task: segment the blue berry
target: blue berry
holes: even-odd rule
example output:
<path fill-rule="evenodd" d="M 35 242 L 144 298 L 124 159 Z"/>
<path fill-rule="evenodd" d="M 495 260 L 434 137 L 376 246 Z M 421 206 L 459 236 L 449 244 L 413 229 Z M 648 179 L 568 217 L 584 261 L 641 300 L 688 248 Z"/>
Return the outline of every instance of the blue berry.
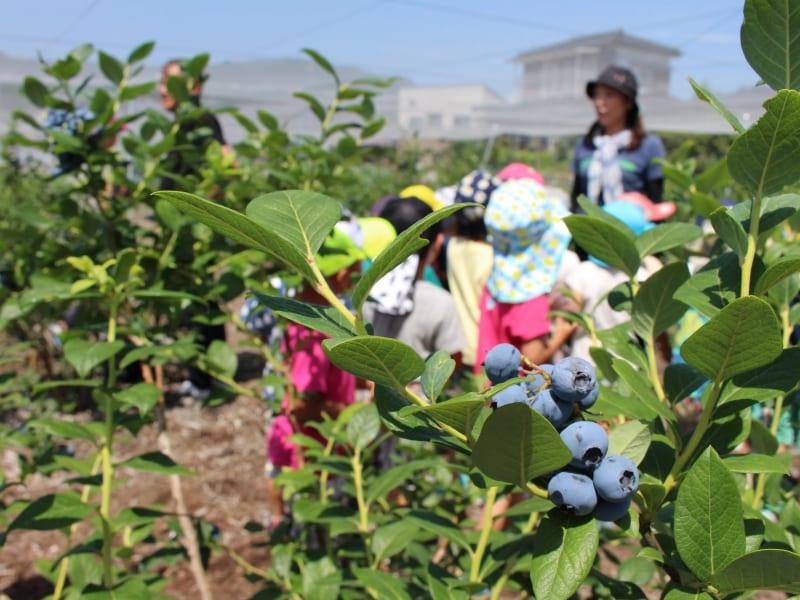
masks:
<path fill-rule="evenodd" d="M 542 390 L 547 383 L 542 375 L 538 373 L 532 373 L 525 379 L 524 384 L 530 394 L 535 394 Z M 549 364 L 538 365 L 539 367 L 548 374 L 552 373 L 553 365 Z"/>
<path fill-rule="evenodd" d="M 627 515 L 632 500 L 629 498 L 621 502 L 610 502 L 600 499 L 597 504 L 594 513 L 595 518 L 602 521 L 616 521 Z"/>
<path fill-rule="evenodd" d="M 582 409 L 588 409 L 592 407 L 596 402 L 599 396 L 600 388 L 599 383 L 595 381 L 595 384 L 588 394 L 579 401 Z"/>
<path fill-rule="evenodd" d="M 567 426 L 560 434 L 562 440 L 572 453 L 571 466 L 580 469 L 592 469 L 598 466 L 608 451 L 608 437 L 604 429 L 598 424 L 587 421 L 578 421 Z"/>
<path fill-rule="evenodd" d="M 493 408 L 500 408 L 500 407 L 515 403 L 525 403 L 528 398 L 524 387 L 519 384 L 514 384 L 504 389 L 493 396 L 491 404 Z"/>
<path fill-rule="evenodd" d="M 543 389 L 536 397 L 531 404 L 531 408 L 549 420 L 552 425 L 557 429 L 561 427 L 568 421 L 572 414 L 573 410 L 573 404 L 569 402 L 564 402 L 552 396 L 551 389 Z"/>
<path fill-rule="evenodd" d="M 594 470 L 593 479 L 598 495 L 603 499 L 610 502 L 621 502 L 632 497 L 639 487 L 639 472 L 637 467 L 628 459 L 622 456 L 606 456 Z"/>
<path fill-rule="evenodd" d="M 493 384 L 498 384 L 519 375 L 521 355 L 518 349 L 512 345 L 507 343 L 502 343 L 492 348 L 487 354 L 484 361 L 484 367 L 487 376 Z"/>
<path fill-rule="evenodd" d="M 591 479 L 585 475 L 567 472 L 560 472 L 551 479 L 548 485 L 548 493 L 551 501 L 568 513 L 579 516 L 590 514 L 595 509 L 598 500 L 594 486 Z"/>
<path fill-rule="evenodd" d="M 594 366 L 586 360 L 576 357 L 568 357 L 558 362 L 551 373 L 553 390 L 560 399 L 573 402 L 580 402 L 590 394 L 597 385 Z"/>

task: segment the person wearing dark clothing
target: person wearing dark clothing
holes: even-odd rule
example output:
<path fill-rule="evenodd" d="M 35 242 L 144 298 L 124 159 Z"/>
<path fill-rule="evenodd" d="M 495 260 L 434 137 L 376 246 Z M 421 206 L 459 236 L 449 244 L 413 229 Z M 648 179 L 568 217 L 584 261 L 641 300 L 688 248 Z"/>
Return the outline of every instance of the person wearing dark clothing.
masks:
<path fill-rule="evenodd" d="M 596 113 L 596 119 L 585 136 L 577 141 L 571 166 L 575 175 L 571 196 L 572 212 L 578 212 L 577 198 L 584 194 L 593 204 L 601 205 L 615 201 L 624 193 L 639 192 L 654 202 L 661 202 L 663 195 L 663 170 L 656 160 L 665 156 L 664 146 L 660 138 L 645 131 L 637 102 L 638 85 L 634 74 L 627 69 L 610 65 L 596 79 L 587 83 L 586 92 L 593 103 Z"/>
<path fill-rule="evenodd" d="M 174 147 L 167 155 L 163 164 L 163 170 L 166 174 L 161 180 L 161 189 L 175 189 L 178 179 L 197 174 L 205 158 L 205 152 L 211 142 L 216 141 L 223 147 L 223 151 L 228 151 L 220 123 L 214 114 L 201 107 L 202 86 L 206 78 L 205 74 L 195 80 L 191 79 L 187 80 L 189 102 L 197 108 L 183 114 L 180 100 L 171 94 L 168 86 L 170 78 L 185 78 L 186 74 L 181 60 L 172 60 L 163 65 L 159 91 L 162 107 L 175 115 L 178 125 Z"/>

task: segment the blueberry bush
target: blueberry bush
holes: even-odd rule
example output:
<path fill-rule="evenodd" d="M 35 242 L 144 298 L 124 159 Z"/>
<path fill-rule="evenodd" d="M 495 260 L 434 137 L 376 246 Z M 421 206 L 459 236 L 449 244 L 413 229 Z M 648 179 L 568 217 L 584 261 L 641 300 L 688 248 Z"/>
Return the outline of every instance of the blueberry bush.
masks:
<path fill-rule="evenodd" d="M 55 157 L 49 185 L 31 184 L 38 194 L 30 206 L 12 206 L 0 223 L 15 246 L 2 260 L 0 324 L 9 343 L 2 348 L 3 364 L 20 365 L 19 356 L 33 355 L 39 368 L 18 369 L 2 379 L 3 409 L 20 420 L 4 425 L 4 445 L 25 449 L 21 480 L 4 482 L 4 490 L 21 485 L 31 472 L 69 471 L 71 489 L 3 505 L 3 540 L 26 529 L 62 531 L 68 551 L 41 570 L 54 584 L 53 598 L 159 597 L 164 582 L 145 561 L 129 561 L 137 545 L 167 549 L 177 544 L 191 565 L 202 597 L 211 597 L 204 580 L 203 551 L 231 552 L 180 506 L 180 479 L 187 471 L 170 458 L 163 388 L 164 370 L 182 364 L 209 374 L 231 393 L 259 394 L 234 379 L 238 358 L 227 345 L 197 332 L 237 317 L 226 312 L 226 302 L 248 290 L 275 316 L 325 333 L 324 351 L 335 365 L 371 383 L 371 398 L 315 425 L 326 441 L 296 435 L 307 460 L 276 477 L 293 517 L 270 534 L 270 564 L 256 565 L 234 555 L 247 576 L 262 583 L 257 598 L 461 598 L 489 596 L 644 598 L 654 590 L 667 600 L 748 597 L 758 590 L 800 595 L 800 491 L 790 473 L 792 454 L 780 450 L 777 433 L 797 399 L 799 354 L 793 333 L 800 319 L 799 195 L 794 191 L 800 176 L 800 82 L 795 1 L 746 0 L 741 35 L 743 52 L 760 79 L 775 91 L 759 120 L 747 130 L 713 93 L 692 81 L 695 92 L 729 123 L 735 138 L 724 160 L 697 173 L 691 159 L 665 166 L 682 217 L 636 235 L 619 220 L 581 199 L 582 213 L 565 218 L 576 245 L 628 277 L 607 296 L 612 308 L 630 317 L 611 329 L 598 329 L 588 313 L 560 313 L 589 332 L 593 364 L 570 357 L 551 365 L 530 364 L 513 348 L 499 345 L 485 359 L 486 389 L 453 381 L 455 363 L 441 352 L 424 359 L 401 341 L 373 335 L 361 312 L 375 282 L 427 243 L 420 234 L 465 206 L 442 207 L 402 233 L 378 255 L 345 301 L 334 293 L 314 258 L 342 214 L 341 199 L 358 187 L 371 149 L 362 142 L 381 128 L 371 100 L 385 81 L 343 82 L 324 56 L 307 52 L 331 77 L 336 90 L 329 105 L 301 93 L 320 123 L 319 137 L 291 138 L 271 114 L 259 113 L 257 123 L 231 110 L 248 134 L 229 154 L 214 142 L 185 156 L 197 166 L 184 178 L 165 171 L 165 156 L 186 146 L 178 140 L 180 119 L 196 119 L 200 107 L 185 101 L 173 123 L 155 111 L 121 112 L 126 103 L 154 86 L 133 81 L 152 44 L 137 47 L 124 62 L 98 52 L 99 66 L 110 85 L 96 88 L 76 79 L 93 49 L 84 46 L 45 68 L 50 84 L 28 77 L 22 87 L 31 101 L 49 112 L 45 123 L 23 113 L 6 143 L 30 146 Z M 174 483 L 175 512 L 139 506 L 113 512 L 116 436 L 161 422 L 159 447 L 122 463 L 131 468 L 165 473 Z M 320 306 L 277 294 L 269 282 L 274 275 L 313 288 L 327 303 Z M 203 54 L 186 62 L 185 77 L 169 81 L 177 98 L 201 75 L 209 57 Z M 60 416 L 76 404 L 90 406 L 98 419 L 86 424 Z M 159 535 L 156 522 L 178 519 L 176 539 Z M 640 265 L 656 254 L 663 266 L 642 279 Z M 261 344 L 267 362 L 281 362 L 269 342 Z M 663 338 L 671 337 L 677 350 L 664 361 Z M 176 190 L 157 191 L 164 176 L 176 180 Z M 75 442 L 80 454 L 63 453 L 64 442 Z M 737 202 L 727 207 L 719 201 L 732 190 Z M 105 141 L 118 137 L 123 150 Z"/>

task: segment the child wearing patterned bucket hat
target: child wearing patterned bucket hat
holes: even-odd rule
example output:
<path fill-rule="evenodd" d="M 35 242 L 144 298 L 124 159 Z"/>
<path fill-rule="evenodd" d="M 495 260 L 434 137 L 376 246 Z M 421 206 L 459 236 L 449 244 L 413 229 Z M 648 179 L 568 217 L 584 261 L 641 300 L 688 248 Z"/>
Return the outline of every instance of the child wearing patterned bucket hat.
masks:
<path fill-rule="evenodd" d="M 446 248 L 446 265 L 449 288 L 454 300 L 466 341 L 463 353 L 464 369 L 471 371 L 476 361 L 478 338 L 478 325 L 480 314 L 479 304 L 481 293 L 491 272 L 493 252 L 491 245 L 486 240 L 487 233 L 483 218 L 486 206 L 494 190 L 500 185 L 500 181 L 487 172 L 476 170 L 463 177 L 457 186 L 454 201 L 458 203 L 474 203 L 478 205 L 464 208 L 454 215 L 454 234 L 448 241 Z"/>
<path fill-rule="evenodd" d="M 548 194 L 544 187 L 529 179 L 504 182 L 493 193 L 487 207 L 484 219 L 494 253 L 492 269 L 480 301 L 480 312 L 478 350 L 474 371 L 479 372 L 482 361 L 490 348 L 504 342 L 513 344 L 530 360 L 538 364 L 546 362 L 570 336 L 575 328 L 558 318 L 551 332 L 548 296 L 557 280 L 563 256 L 572 237 L 562 219 L 569 214 L 562 202 Z"/>
<path fill-rule="evenodd" d="M 325 443 L 318 431 L 308 425 L 312 422 L 321 421 L 324 413 L 335 417 L 345 406 L 355 402 L 356 376 L 336 368 L 324 353 L 322 343 L 327 336 L 291 321 L 286 325 L 280 348 L 286 359 L 287 375 L 287 391 L 281 403 L 281 413 L 273 419 L 268 428 L 266 441 L 267 461 L 267 497 L 271 514 L 270 526 L 276 526 L 283 517 L 283 503 L 280 491 L 272 480 L 282 469 L 299 469 L 303 460 L 301 448 L 290 438 L 296 434 L 301 433 Z M 347 292 L 366 255 L 356 241 L 362 236 L 356 220 L 346 215 L 327 237 L 316 258 L 320 270 L 335 293 L 341 295 Z M 305 286 L 296 294 L 299 300 L 316 304 L 325 304 L 325 300 L 310 286 Z"/>

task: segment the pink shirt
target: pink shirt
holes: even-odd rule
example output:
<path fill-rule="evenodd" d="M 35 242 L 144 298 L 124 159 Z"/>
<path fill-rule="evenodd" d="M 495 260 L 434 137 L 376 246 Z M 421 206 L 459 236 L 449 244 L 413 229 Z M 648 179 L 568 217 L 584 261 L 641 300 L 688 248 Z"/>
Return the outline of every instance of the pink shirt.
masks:
<path fill-rule="evenodd" d="M 281 349 L 288 358 L 288 381 L 294 388 L 298 394 L 313 393 L 321 395 L 327 404 L 344 406 L 351 404 L 355 401 L 356 377 L 334 366 L 324 353 L 322 342 L 327 337 L 322 334 L 295 323 L 289 323 L 286 328 Z M 297 431 L 288 415 L 291 397 L 288 392 L 282 402 L 283 414 L 274 419 L 267 436 L 267 452 L 269 460 L 275 467 L 299 468 L 300 448 L 288 438 L 296 433 L 302 433 L 323 441 L 317 431 L 301 423 Z"/>

